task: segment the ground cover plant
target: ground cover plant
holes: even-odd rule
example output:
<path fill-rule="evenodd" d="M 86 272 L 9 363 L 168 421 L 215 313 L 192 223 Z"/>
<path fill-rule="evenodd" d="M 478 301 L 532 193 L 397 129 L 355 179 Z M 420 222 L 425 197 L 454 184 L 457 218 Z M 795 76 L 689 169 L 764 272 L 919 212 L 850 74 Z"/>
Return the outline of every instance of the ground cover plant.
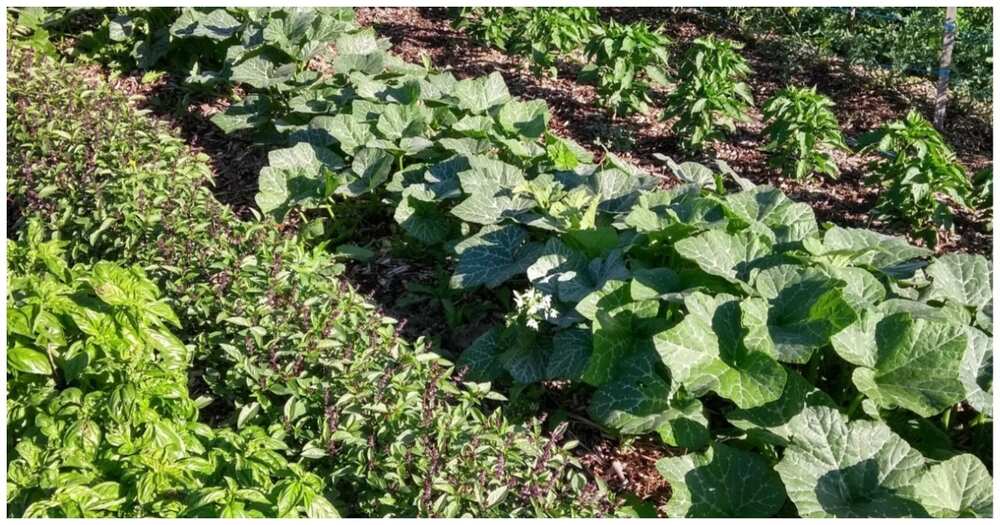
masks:
<path fill-rule="evenodd" d="M 600 160 L 549 130 L 546 103 L 514 99 L 499 73 L 465 79 L 401 61 L 368 29 L 341 25 L 326 74 L 312 75 L 301 54 L 278 50 L 286 40 L 266 38 L 248 50 L 246 42 L 289 13 L 268 12 L 268 20 L 234 9 L 230 35 L 212 41 L 212 56 L 225 56 L 211 82 L 244 94 L 212 119 L 221 129 L 250 136 L 272 147 L 255 198 L 264 216 L 240 222 L 195 184 L 206 172 L 193 167 L 183 181 L 163 176 L 168 161 L 156 156 L 125 178 L 73 143 L 108 144 L 131 125 L 144 129 L 137 115 L 92 127 L 74 121 L 52 130 L 24 117 L 66 106 L 42 96 L 36 85 L 57 84 L 65 65 L 40 78 L 27 55 L 16 55 L 18 89 L 13 92 L 13 194 L 27 216 L 57 217 L 43 234 L 26 218 L 17 230 L 40 246 L 55 232 L 74 263 L 101 265 L 94 258 L 136 259 L 166 290 L 211 398 L 227 425 L 279 424 L 290 457 L 329 483 L 331 507 L 348 515 L 568 515 L 610 512 L 617 502 L 579 471 L 559 424 L 545 438 L 537 422 L 515 423 L 490 403 L 504 401 L 484 381 L 521 390 L 553 380 L 569 383 L 586 401 L 585 417 L 611 436 L 652 435 L 679 453 L 656 463 L 673 492 L 664 510 L 670 516 L 982 516 L 991 513 L 992 276 L 988 259 L 963 253 L 934 257 L 931 251 L 867 230 L 818 223 L 810 206 L 795 202 L 774 187 L 752 184 L 724 164 L 670 163 L 682 183 L 670 188 L 611 154 Z M 412 242 L 450 262 L 453 289 L 495 289 L 514 308 L 451 363 L 398 337 L 397 327 L 337 281 L 344 263 L 319 236 L 295 235 L 289 223 L 333 225 L 332 204 L 365 199 L 384 205 Z M 224 16 L 217 11 L 182 11 L 188 33 L 176 35 L 178 46 Z M 78 220 L 90 203 L 143 221 Z M 190 198 L 137 198 L 145 177 Z M 81 187 L 53 166 L 90 165 L 95 184 Z M 170 141 L 156 133 L 131 134 L 130 149 Z M 69 101 L 91 110 L 94 100 L 67 90 Z M 276 509 L 293 508 L 274 496 Z"/>

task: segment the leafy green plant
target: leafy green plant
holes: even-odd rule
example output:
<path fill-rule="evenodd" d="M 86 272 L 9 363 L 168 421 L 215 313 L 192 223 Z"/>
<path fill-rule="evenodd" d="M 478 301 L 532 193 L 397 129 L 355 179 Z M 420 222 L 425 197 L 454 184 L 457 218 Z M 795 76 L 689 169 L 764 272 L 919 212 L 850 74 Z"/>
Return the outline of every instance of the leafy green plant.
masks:
<path fill-rule="evenodd" d="M 61 18 L 58 11 L 37 7 L 25 7 L 21 8 L 14 8 L 7 10 L 6 14 L 8 26 L 8 41 L 15 45 L 28 47 L 39 53 L 52 57 L 57 56 L 58 51 L 50 39 L 51 35 L 48 27 Z"/>
<path fill-rule="evenodd" d="M 945 9 L 941 7 L 866 7 L 836 8 L 812 7 L 781 7 L 756 9 L 726 8 L 726 14 L 746 35 L 771 34 L 779 37 L 783 52 L 787 53 L 789 67 L 796 67 L 802 58 L 817 54 L 840 57 L 845 65 L 866 65 L 869 74 L 904 85 L 915 75 L 935 80 L 938 74 Z M 954 51 L 950 80 L 960 94 L 978 101 L 986 101 L 992 99 L 992 11 L 984 7 L 959 7 L 957 11 L 956 26 L 957 44 Z"/>
<path fill-rule="evenodd" d="M 687 52 L 679 70 L 675 87 L 668 97 L 663 115 L 663 119 L 678 118 L 673 128 L 685 147 L 692 150 L 702 149 L 704 143 L 721 137 L 723 132 L 735 132 L 735 122 L 747 120 L 746 111 L 754 103 L 749 86 L 743 80 L 751 70 L 737 50 L 743 46 L 736 42 L 717 38 L 713 35 L 701 38 L 696 38 Z"/>
<path fill-rule="evenodd" d="M 475 40 L 485 45 L 507 51 L 508 42 L 518 34 L 519 25 L 523 20 L 525 10 L 512 8 L 485 8 L 462 8 L 452 23 L 454 27 L 465 31 Z"/>
<path fill-rule="evenodd" d="M 816 92 L 816 88 L 787 87 L 779 92 L 764 105 L 763 114 L 766 125 L 764 132 L 771 140 L 764 148 L 771 153 L 769 163 L 781 169 L 783 174 L 802 179 L 817 171 L 835 178 L 839 175 L 839 169 L 830 154 L 829 149 L 847 150 L 835 116 L 831 110 L 834 102 Z"/>
<path fill-rule="evenodd" d="M 916 111 L 910 111 L 903 120 L 890 123 L 862 137 L 858 142 L 862 152 L 877 150 L 882 157 L 872 163 L 872 179 L 883 187 L 876 209 L 880 213 L 916 226 L 932 245 L 936 239 L 936 228 L 951 228 L 952 214 L 945 196 L 956 205 L 964 207 L 971 188 L 969 181 L 954 154 L 936 129 Z"/>
<path fill-rule="evenodd" d="M 198 422 L 198 410 L 208 399 L 191 400 L 186 383 L 192 352 L 169 329 L 180 325 L 177 317 L 140 268 L 127 269 L 102 260 L 91 267 L 69 267 L 61 253 L 66 241 L 45 240 L 38 222 L 29 223 L 26 245 L 9 243 L 12 271 L 8 290 L 8 438 L 13 450 L 8 457 L 8 501 L 12 514 L 30 517 L 209 516 L 238 517 L 330 517 L 338 515 L 321 478 L 288 461 L 280 451 L 286 450 L 280 426 L 268 430 L 250 426 L 239 433 L 223 429 L 216 430 Z"/>
<path fill-rule="evenodd" d="M 581 78 L 596 80 L 598 95 L 602 105 L 610 109 L 616 114 L 626 115 L 645 111 L 651 101 L 649 90 L 652 84 L 662 85 L 667 83 L 666 70 L 669 54 L 670 40 L 660 32 L 661 28 L 651 30 L 644 23 L 620 24 L 612 20 L 605 25 L 597 26 L 592 37 L 585 47 L 585 52 L 590 64 L 581 71 Z"/>
<path fill-rule="evenodd" d="M 467 31 L 472 38 L 484 44 L 512 53 L 528 57 L 533 71 L 556 77 L 558 58 L 570 55 L 579 49 L 589 40 L 598 22 L 597 8 L 585 7 L 547 7 L 543 8 L 463 8 L 453 25 Z"/>

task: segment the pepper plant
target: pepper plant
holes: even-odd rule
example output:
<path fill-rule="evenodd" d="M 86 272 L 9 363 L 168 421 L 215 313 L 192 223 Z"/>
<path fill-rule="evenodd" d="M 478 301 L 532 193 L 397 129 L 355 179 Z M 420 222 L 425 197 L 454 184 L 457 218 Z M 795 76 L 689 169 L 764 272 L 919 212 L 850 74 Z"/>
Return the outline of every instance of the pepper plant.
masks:
<path fill-rule="evenodd" d="M 920 231 L 931 245 L 935 243 L 937 228 L 951 228 L 953 218 L 950 205 L 967 207 L 966 200 L 971 190 L 971 184 L 955 155 L 932 124 L 916 111 L 910 111 L 904 119 L 887 124 L 861 138 L 859 144 L 862 152 L 877 151 L 881 157 L 871 163 L 873 181 L 883 186 L 875 211 L 888 217 L 908 223 Z"/>
<path fill-rule="evenodd" d="M 803 179 L 816 172 L 835 178 L 839 175 L 839 168 L 830 153 L 831 149 L 847 150 L 835 116 L 830 109 L 834 104 L 830 99 L 817 93 L 815 88 L 801 88 L 790 86 L 779 92 L 764 105 L 763 114 L 766 125 L 764 132 L 770 140 L 764 149 L 770 153 L 769 163 L 781 170 L 782 174 L 798 179 Z"/>
<path fill-rule="evenodd" d="M 596 81 L 598 95 L 601 105 L 612 110 L 616 114 L 626 115 L 646 110 L 651 100 L 649 91 L 651 86 L 667 84 L 666 69 L 668 63 L 670 40 L 660 32 L 661 28 L 652 30 L 643 23 L 622 24 L 610 19 L 606 24 L 597 27 L 585 48 L 585 54 L 590 63 L 581 72 L 581 78 Z"/>
<path fill-rule="evenodd" d="M 547 74 L 553 77 L 557 76 L 557 64 L 559 59 L 570 55 L 582 47 L 591 37 L 598 22 L 597 8 L 587 7 L 548 7 L 544 8 L 463 8 L 452 25 L 464 30 L 477 41 L 510 53 L 527 57 L 534 72 Z"/>
<path fill-rule="evenodd" d="M 706 141 L 716 140 L 723 136 L 723 131 L 731 133 L 735 130 L 735 122 L 747 120 L 746 110 L 754 103 L 749 86 L 743 80 L 752 71 L 738 52 L 742 44 L 710 35 L 695 39 L 686 53 L 678 73 L 674 89 L 668 96 L 662 118 L 678 118 L 673 128 L 687 150 L 701 150 Z"/>

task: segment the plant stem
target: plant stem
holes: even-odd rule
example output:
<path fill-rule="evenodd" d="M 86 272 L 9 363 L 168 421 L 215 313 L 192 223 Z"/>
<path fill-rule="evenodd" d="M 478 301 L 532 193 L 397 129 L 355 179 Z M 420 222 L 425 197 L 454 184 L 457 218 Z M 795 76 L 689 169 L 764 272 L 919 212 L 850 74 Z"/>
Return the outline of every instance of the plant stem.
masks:
<path fill-rule="evenodd" d="M 942 416 L 941 421 L 945 431 L 947 432 L 949 428 L 952 410 L 950 407 Z"/>
<path fill-rule="evenodd" d="M 822 360 L 822 356 L 823 354 L 818 350 L 812 357 L 809 362 L 809 367 L 808 371 L 807 376 L 808 381 L 814 385 L 815 385 L 818 378 Z"/>
<path fill-rule="evenodd" d="M 849 418 L 853 416 L 857 409 L 860 405 L 864 398 L 863 394 L 859 392 L 854 398 L 851 402 L 848 408 L 847 415 Z"/>

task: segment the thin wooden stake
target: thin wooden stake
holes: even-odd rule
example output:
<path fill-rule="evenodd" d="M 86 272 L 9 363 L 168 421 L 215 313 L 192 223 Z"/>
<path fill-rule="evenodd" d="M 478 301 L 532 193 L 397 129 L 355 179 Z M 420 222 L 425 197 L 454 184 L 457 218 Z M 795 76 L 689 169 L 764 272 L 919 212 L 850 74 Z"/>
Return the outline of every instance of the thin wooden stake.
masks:
<path fill-rule="evenodd" d="M 948 98 L 948 86 L 950 75 L 950 67 L 955 40 L 956 32 L 956 21 L 957 7 L 947 7 L 944 28 L 945 29 L 939 69 L 939 76 L 937 84 L 937 91 L 935 100 L 934 125 L 938 130 L 943 130 L 945 116 Z"/>

